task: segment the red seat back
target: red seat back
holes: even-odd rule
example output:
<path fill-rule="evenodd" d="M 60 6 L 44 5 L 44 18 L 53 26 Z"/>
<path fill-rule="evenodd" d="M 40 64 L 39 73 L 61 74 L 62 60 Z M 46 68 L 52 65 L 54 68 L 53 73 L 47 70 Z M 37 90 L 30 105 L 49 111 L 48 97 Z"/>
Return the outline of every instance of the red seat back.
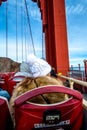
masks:
<path fill-rule="evenodd" d="M 44 123 L 44 112 L 49 111 L 47 112 L 52 111 L 50 112 L 54 111 L 54 114 L 57 109 L 60 113 L 59 112 L 60 116 L 59 122 L 55 125 L 54 125 L 54 128 L 50 128 L 50 130 L 55 130 L 55 127 L 56 126 L 58 125 L 58 127 L 56 129 L 62 128 L 64 130 L 80 130 L 82 123 L 82 95 L 78 92 L 69 88 L 56 86 L 45 86 L 47 87 L 43 87 L 37 88 L 25 93 L 25 94 L 19 97 L 15 100 L 15 114 L 16 126 L 16 130 L 31 130 L 36 129 L 41 130 L 40 126 L 42 127 L 42 125 L 40 124 Z M 43 105 L 41 104 L 36 104 L 28 102 L 28 104 L 26 101 L 38 95 L 46 93 L 50 93 L 51 92 L 59 92 L 68 94 L 72 96 L 73 97 L 68 100 L 60 103 L 52 104 L 48 105 L 48 104 Z M 48 115 L 49 118 L 53 117 L 50 115 Z M 37 127 L 35 128 L 34 129 L 34 124 Z M 46 130 L 44 128 L 42 130 Z M 47 125 L 44 126 L 47 127 Z M 38 123 L 39 125 L 37 125 Z M 58 118 L 58 115 L 57 116 Z"/>
<path fill-rule="evenodd" d="M 8 102 L 5 98 L 1 97 L 0 98 L 0 130 L 13 130 L 13 125 L 10 114 L 8 106 Z"/>
<path fill-rule="evenodd" d="M 12 95 L 12 92 L 14 88 L 14 85 L 15 87 L 17 83 L 21 81 L 19 81 L 21 77 L 21 80 L 25 78 L 25 76 L 13 76 L 16 74 L 13 72 L 9 72 L 7 73 L 0 73 L 1 81 L 0 79 L 0 84 L 1 88 L 5 90 L 11 95 Z"/>
<path fill-rule="evenodd" d="M 12 81 L 11 78 L 15 76 L 13 75 L 16 73 L 12 72 L 9 72 L 5 73 L 0 73 L 0 87 L 5 90 L 11 95 L 13 90 L 13 86 L 17 85 L 16 84 L 16 82 Z"/>

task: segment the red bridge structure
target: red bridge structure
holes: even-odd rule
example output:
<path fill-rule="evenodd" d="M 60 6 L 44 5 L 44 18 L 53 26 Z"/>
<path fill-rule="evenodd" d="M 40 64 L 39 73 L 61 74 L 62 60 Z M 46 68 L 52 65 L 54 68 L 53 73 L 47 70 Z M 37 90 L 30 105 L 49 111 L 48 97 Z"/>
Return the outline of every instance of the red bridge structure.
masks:
<path fill-rule="evenodd" d="M 49 63 L 56 69 L 56 72 L 61 72 L 65 75 L 66 75 L 69 69 L 69 63 L 68 48 L 67 31 L 66 23 L 66 19 L 65 4 L 65 0 L 49 0 L 51 1 L 47 0 L 33 0 L 35 3 L 36 1 L 39 7 L 41 12 L 43 28 L 43 32 L 45 33 L 46 52 L 46 58 Z"/>

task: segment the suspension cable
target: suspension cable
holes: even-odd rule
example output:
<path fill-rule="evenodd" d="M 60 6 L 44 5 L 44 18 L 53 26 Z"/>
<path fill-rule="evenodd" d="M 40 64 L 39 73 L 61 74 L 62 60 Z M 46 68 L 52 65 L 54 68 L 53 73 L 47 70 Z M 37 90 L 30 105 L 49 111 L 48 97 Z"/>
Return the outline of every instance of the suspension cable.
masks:
<path fill-rule="evenodd" d="M 43 29 L 43 24 L 42 26 L 42 58 L 45 59 L 46 59 L 45 52 L 45 43 L 44 38 L 45 40 Z"/>
<path fill-rule="evenodd" d="M 26 39 L 26 26 L 25 28 L 25 58 L 27 61 L 27 50 Z M 26 24 L 26 18 L 25 20 L 25 26 Z"/>
<path fill-rule="evenodd" d="M 44 58 L 44 53 L 43 55 L 44 49 L 43 51 L 44 46 L 43 39 L 43 24 L 42 26 L 42 58 Z"/>
<path fill-rule="evenodd" d="M 26 11 L 28 23 L 30 32 L 32 44 L 34 53 L 35 55 L 35 51 L 33 39 L 32 32 L 30 24 L 30 20 L 28 11 L 27 4 L 26 0 L 24 0 Z"/>
<path fill-rule="evenodd" d="M 8 2 L 6 2 L 6 57 L 8 57 Z"/>
<path fill-rule="evenodd" d="M 17 26 L 17 21 L 18 23 L 17 19 L 18 21 L 17 16 L 17 0 L 16 1 L 16 61 L 18 61 L 18 39 L 17 34 L 18 36 L 17 31 L 18 33 Z"/>
<path fill-rule="evenodd" d="M 23 18 L 22 9 L 23 9 L 21 4 L 21 35 L 22 45 L 22 62 L 23 60 Z M 22 4 L 22 0 L 21 1 Z"/>

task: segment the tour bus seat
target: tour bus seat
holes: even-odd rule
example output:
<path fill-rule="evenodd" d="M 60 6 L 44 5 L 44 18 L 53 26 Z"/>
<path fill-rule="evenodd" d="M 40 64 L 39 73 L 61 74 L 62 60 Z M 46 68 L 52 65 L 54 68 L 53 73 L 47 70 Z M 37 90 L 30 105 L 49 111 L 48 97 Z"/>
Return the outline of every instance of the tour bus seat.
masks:
<path fill-rule="evenodd" d="M 81 93 L 66 87 L 56 86 L 44 86 L 46 87 L 41 87 L 33 89 L 34 90 L 29 91 L 22 95 L 16 98 L 15 103 L 15 113 L 16 129 L 14 130 L 47 130 L 45 129 L 54 130 L 58 129 L 65 130 L 80 130 L 82 123 L 83 114 L 82 109 L 82 97 Z M 52 92 L 58 92 L 65 93 L 71 95 L 71 97 L 65 101 L 59 103 L 51 104 L 38 104 L 29 102 L 29 99 L 38 95 L 40 95 L 45 93 L 49 93 Z"/>
<path fill-rule="evenodd" d="M 8 104 L 8 100 L 5 98 L 0 96 L 0 130 L 13 130 L 13 125 L 10 113 Z"/>
<path fill-rule="evenodd" d="M 12 93 L 12 92 L 14 88 L 17 84 L 18 83 L 23 79 L 26 77 L 24 76 L 20 76 L 22 75 L 17 76 L 16 77 L 14 72 L 9 72 L 7 73 L 0 73 L 0 87 L 5 90 L 10 94 L 11 97 Z"/>
<path fill-rule="evenodd" d="M 4 90 L 5 90 L 11 95 L 13 90 L 13 86 L 15 86 L 17 84 L 11 80 L 12 78 L 12 76 L 13 78 L 15 73 L 13 72 L 8 72 L 6 73 L 0 73 L 0 87 Z"/>

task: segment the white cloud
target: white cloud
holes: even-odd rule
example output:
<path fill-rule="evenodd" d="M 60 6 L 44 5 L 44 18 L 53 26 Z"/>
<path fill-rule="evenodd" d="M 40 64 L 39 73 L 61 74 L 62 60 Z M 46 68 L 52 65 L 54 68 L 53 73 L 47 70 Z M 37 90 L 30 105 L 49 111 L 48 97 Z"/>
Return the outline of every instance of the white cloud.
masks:
<path fill-rule="evenodd" d="M 72 14 L 79 15 L 77 14 L 82 14 L 86 13 L 87 9 L 87 7 L 84 5 L 80 3 L 81 4 L 71 5 L 67 5 L 66 8 L 66 13 L 71 15 Z"/>
<path fill-rule="evenodd" d="M 30 14 L 32 18 L 38 21 L 40 21 L 40 12 L 38 10 L 34 9 L 33 11 L 31 10 L 30 9 Z"/>
<path fill-rule="evenodd" d="M 87 52 L 87 47 L 84 45 L 79 46 L 81 47 L 76 46 L 70 47 L 69 50 L 71 52 L 81 52 L 79 53 Z M 83 47 L 84 46 L 86 47 Z"/>
<path fill-rule="evenodd" d="M 80 4 L 79 4 L 73 9 L 73 13 L 78 13 L 78 14 L 84 11 L 84 6 Z"/>
<path fill-rule="evenodd" d="M 84 65 L 84 61 L 83 63 L 84 59 L 79 57 L 77 58 L 74 57 L 74 58 L 71 59 L 70 57 L 70 66 L 73 65 L 73 67 L 78 67 L 78 65 L 79 63 L 82 68 Z"/>
<path fill-rule="evenodd" d="M 81 49 L 74 47 L 70 47 L 69 50 L 71 52 L 80 51 Z"/>

